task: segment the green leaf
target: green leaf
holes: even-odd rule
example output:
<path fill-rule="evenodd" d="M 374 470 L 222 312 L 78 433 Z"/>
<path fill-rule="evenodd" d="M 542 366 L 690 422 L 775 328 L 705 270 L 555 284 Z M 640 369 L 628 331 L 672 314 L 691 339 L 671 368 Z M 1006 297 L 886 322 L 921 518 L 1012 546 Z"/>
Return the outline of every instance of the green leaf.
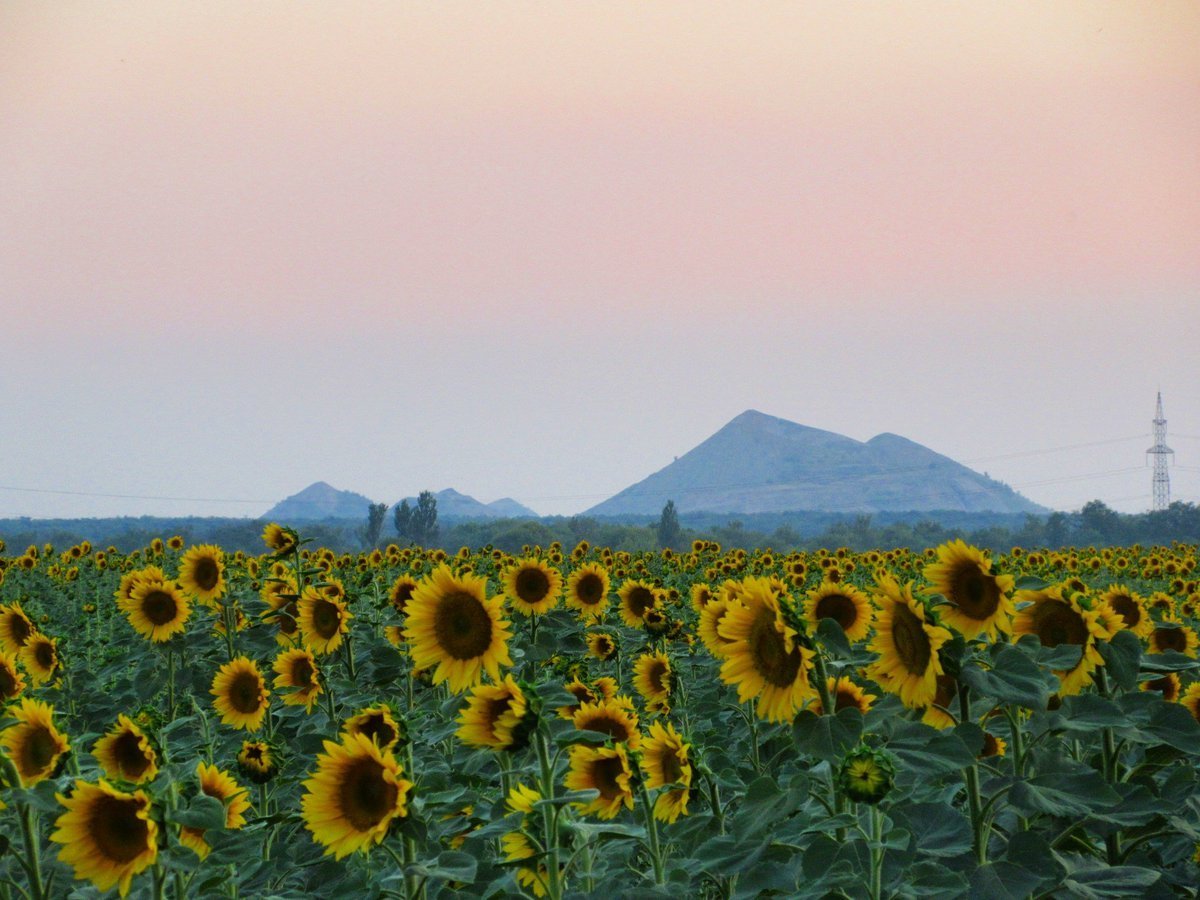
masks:
<path fill-rule="evenodd" d="M 936 857 L 954 857 L 970 850 L 972 845 L 972 833 L 969 821 L 959 810 L 944 802 L 906 804 L 893 809 L 891 814 L 899 821 L 903 822 L 912 833 L 914 850 L 918 853 Z"/>
<path fill-rule="evenodd" d="M 897 898 L 914 898 L 931 897 L 939 900 L 963 897 L 967 895 L 969 888 L 969 883 L 963 874 L 953 871 L 942 864 L 929 861 L 921 861 L 908 868 L 903 875 L 903 882 L 895 887 Z"/>
<path fill-rule="evenodd" d="M 928 778 L 962 769 L 974 763 L 976 758 L 959 734 L 952 731 L 942 732 L 918 722 L 905 722 L 899 726 L 886 748 L 897 757 L 897 770 L 914 779 Z"/>
<path fill-rule="evenodd" d="M 1054 677 L 1040 667 L 1024 653 L 1009 645 L 1001 647 L 995 655 L 990 669 L 983 669 L 975 664 L 969 664 L 962 669 L 959 679 L 978 694 L 1003 703 L 1010 703 L 1036 710 L 1045 710 L 1050 694 L 1056 683 Z"/>
<path fill-rule="evenodd" d="M 1103 728 L 1123 728 L 1129 724 L 1126 712 L 1114 701 L 1095 694 L 1081 694 L 1065 698 L 1059 711 L 1062 726 L 1066 731 L 1091 733 Z"/>
<path fill-rule="evenodd" d="M 1161 701 L 1156 706 L 1152 707 L 1150 721 L 1141 731 L 1153 736 L 1159 743 L 1168 745 L 1189 754 L 1194 754 L 1200 751 L 1200 725 L 1187 708 L 1180 704 Z"/>
<path fill-rule="evenodd" d="M 1057 816 L 1080 816 L 1108 808 L 1119 802 L 1120 798 L 1097 772 L 1090 769 L 1041 775 L 1027 781 L 1014 784 L 1009 796 L 1010 803 L 1019 811 L 1026 815 L 1041 813 Z"/>
<path fill-rule="evenodd" d="M 1187 671 L 1200 668 L 1200 661 L 1173 650 L 1169 650 L 1161 653 L 1147 654 L 1141 657 L 1141 672 L 1151 676 L 1173 672 Z M 1120 632 L 1124 634 L 1128 632 Z"/>
<path fill-rule="evenodd" d="M 474 883 L 479 861 L 471 854 L 460 851 L 447 851 L 442 853 L 433 861 L 406 866 L 405 871 L 411 874 L 423 875 L 430 878 L 465 883 Z"/>
<path fill-rule="evenodd" d="M 1028 590 L 1032 591 L 1043 590 L 1049 587 L 1049 583 L 1039 577 L 1031 575 L 1023 575 L 1016 579 L 1015 585 L 1015 589 L 1023 591 Z"/>
<path fill-rule="evenodd" d="M 856 709 L 848 708 L 839 711 L 834 715 L 817 715 L 810 711 L 801 712 L 793 724 L 793 737 L 797 748 L 800 752 L 824 761 L 832 762 L 840 759 L 850 749 L 858 744 L 862 732 L 863 722 L 862 714 Z"/>
<path fill-rule="evenodd" d="M 168 815 L 169 819 L 183 826 L 205 830 L 214 829 L 224 829 L 226 820 L 226 810 L 221 801 L 214 797 L 201 793 L 194 798 L 186 809 L 178 810 Z"/>
<path fill-rule="evenodd" d="M 1141 641 L 1131 632 L 1123 630 L 1117 633 L 1110 641 L 1098 643 L 1099 650 L 1105 661 L 1105 670 L 1108 675 L 1123 690 L 1132 690 L 1137 687 L 1140 661 L 1142 656 Z"/>
<path fill-rule="evenodd" d="M 848 657 L 852 655 L 852 650 L 843 629 L 836 619 L 828 616 L 819 620 L 816 632 L 823 646 L 833 651 L 837 657 Z"/>
<path fill-rule="evenodd" d="M 1002 860 L 981 866 L 972 873 L 970 898 L 981 900 L 1027 900 L 1045 880 L 1021 866 Z"/>

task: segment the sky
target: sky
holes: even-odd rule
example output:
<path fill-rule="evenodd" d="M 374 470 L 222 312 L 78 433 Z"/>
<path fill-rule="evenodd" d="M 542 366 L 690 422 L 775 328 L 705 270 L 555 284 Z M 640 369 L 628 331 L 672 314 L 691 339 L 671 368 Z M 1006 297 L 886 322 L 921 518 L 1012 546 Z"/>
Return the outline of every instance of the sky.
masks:
<path fill-rule="evenodd" d="M 317 479 L 385 501 L 449 486 L 487 501 L 510 495 L 543 514 L 574 514 L 660 469 L 749 408 L 864 440 L 882 431 L 901 434 L 1006 482 L 1040 504 L 1069 511 L 1096 497 L 1130 513 L 1150 506 L 1150 421 L 1161 389 L 1175 458 L 1172 498 L 1200 502 L 1200 5 L 1196 3 L 499 3 L 234 2 L 93 4 L 8 0 L 0 19 L 0 516 L 255 515 Z"/>

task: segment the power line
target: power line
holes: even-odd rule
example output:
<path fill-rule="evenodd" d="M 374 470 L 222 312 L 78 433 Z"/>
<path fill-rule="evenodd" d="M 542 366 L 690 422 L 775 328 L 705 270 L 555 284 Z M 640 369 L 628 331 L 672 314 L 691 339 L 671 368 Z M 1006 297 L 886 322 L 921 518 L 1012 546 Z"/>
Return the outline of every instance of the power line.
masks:
<path fill-rule="evenodd" d="M 274 500 L 186 497 L 91 492 L 56 489 L 28 488 L 14 486 L 0 485 L 0 490 L 17 492 L 106 498 L 195 502 L 262 504 L 278 502 Z"/>

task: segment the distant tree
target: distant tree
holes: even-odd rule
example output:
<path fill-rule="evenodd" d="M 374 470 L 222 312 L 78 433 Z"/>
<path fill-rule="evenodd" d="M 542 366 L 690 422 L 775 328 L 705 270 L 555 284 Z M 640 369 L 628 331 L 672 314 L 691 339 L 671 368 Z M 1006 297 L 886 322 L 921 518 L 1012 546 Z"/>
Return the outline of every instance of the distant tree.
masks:
<path fill-rule="evenodd" d="M 432 492 L 426 490 L 419 494 L 416 508 L 412 512 L 410 524 L 410 539 L 414 542 L 423 546 L 428 546 L 437 540 L 439 533 L 439 527 L 437 523 L 437 502 Z"/>
<path fill-rule="evenodd" d="M 411 540 L 411 532 L 413 511 L 406 498 L 398 505 L 394 508 L 393 521 L 395 530 L 397 534 L 402 540 L 407 541 Z"/>
<path fill-rule="evenodd" d="M 366 548 L 374 548 L 379 542 L 388 506 L 386 503 L 371 503 L 368 508 L 368 516 L 366 525 L 362 533 L 363 541 Z"/>
<path fill-rule="evenodd" d="M 1044 529 L 1044 543 L 1048 549 L 1057 549 L 1066 545 L 1069 539 L 1068 528 L 1069 521 L 1067 515 L 1060 511 L 1054 511 L 1047 517 Z"/>
<path fill-rule="evenodd" d="M 656 532 L 657 539 L 659 547 L 677 549 L 682 536 L 682 530 L 673 500 L 668 500 L 662 511 Z"/>
<path fill-rule="evenodd" d="M 1090 533 L 1086 536 L 1093 540 L 1097 538 L 1102 541 L 1114 541 L 1118 539 L 1121 528 L 1120 516 L 1099 499 L 1088 502 L 1080 511 L 1080 525 L 1082 530 Z"/>

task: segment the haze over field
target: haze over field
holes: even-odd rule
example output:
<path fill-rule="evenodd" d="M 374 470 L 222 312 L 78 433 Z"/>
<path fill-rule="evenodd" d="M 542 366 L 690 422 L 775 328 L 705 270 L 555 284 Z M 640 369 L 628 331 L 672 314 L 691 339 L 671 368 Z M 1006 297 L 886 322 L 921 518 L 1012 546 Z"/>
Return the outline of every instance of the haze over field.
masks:
<path fill-rule="evenodd" d="M 661 469 L 747 407 L 861 440 L 897 433 L 1007 483 L 1038 504 L 1071 509 L 1096 496 L 1127 512 L 1149 506 L 1151 472 L 1143 466 L 1156 390 L 1162 390 L 1176 459 L 1173 497 L 1200 501 L 1200 166 L 1200 7 L 1191 2 L 1008 4 L 575 4 L 149 3 L 70 5 L 17 0 L 0 5 L 0 391 L 0 515 L 255 514 L 318 479 L 384 500 L 450 485 L 485 502 L 510 496 L 541 513 L 576 513 Z"/>

